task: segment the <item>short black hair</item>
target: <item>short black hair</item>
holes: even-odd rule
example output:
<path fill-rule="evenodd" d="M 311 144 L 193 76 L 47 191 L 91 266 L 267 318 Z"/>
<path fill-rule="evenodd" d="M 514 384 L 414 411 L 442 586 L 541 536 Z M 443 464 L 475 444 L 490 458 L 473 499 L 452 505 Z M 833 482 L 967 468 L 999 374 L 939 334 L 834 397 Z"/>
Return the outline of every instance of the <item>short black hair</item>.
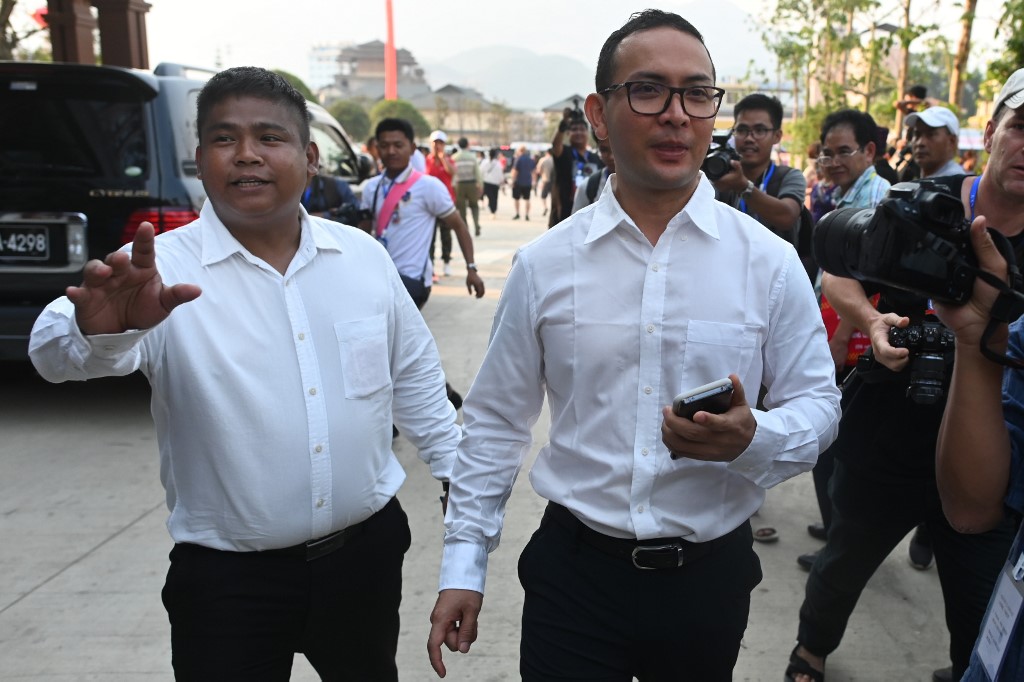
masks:
<path fill-rule="evenodd" d="M 499 153 L 499 149 L 495 147 L 489 150 L 489 158 L 492 159 L 496 159 Z"/>
<path fill-rule="evenodd" d="M 465 137 L 460 137 L 457 142 L 458 147 L 461 149 L 466 149 L 469 145 L 469 140 Z"/>
<path fill-rule="evenodd" d="M 294 113 L 301 142 L 304 148 L 310 142 L 310 124 L 311 116 L 304 97 L 284 78 L 278 74 L 259 67 L 246 66 L 232 68 L 216 73 L 202 88 L 197 98 L 197 129 L 201 141 L 203 128 L 212 108 L 228 98 L 251 97 L 265 100 L 286 107 Z"/>
<path fill-rule="evenodd" d="M 844 109 L 832 113 L 827 116 L 822 125 L 820 141 L 824 144 L 825 138 L 829 131 L 833 128 L 840 125 L 847 125 L 852 128 L 857 144 L 862 147 L 875 142 L 876 131 L 877 127 L 873 118 L 867 113 L 852 109 Z"/>
<path fill-rule="evenodd" d="M 922 100 L 926 99 L 927 95 L 927 88 L 922 85 L 914 85 L 908 89 L 907 93 L 917 98 Z"/>
<path fill-rule="evenodd" d="M 611 81 L 614 69 L 614 54 L 622 41 L 627 37 L 637 32 L 664 27 L 674 28 L 695 37 L 707 49 L 702 35 L 692 24 L 680 16 L 676 14 L 653 9 L 649 9 L 632 14 L 629 19 L 623 26 L 612 33 L 606 40 L 600 51 L 595 76 L 595 91 L 600 92 L 613 84 Z M 715 68 L 712 60 L 712 76 L 715 77 Z M 709 60 L 712 58 L 708 52 Z"/>
<path fill-rule="evenodd" d="M 764 111 L 768 113 L 773 127 L 778 130 L 782 128 L 783 112 L 783 107 L 780 101 L 776 97 L 761 93 L 753 93 L 742 98 L 734 107 L 734 119 L 738 118 L 743 111 Z"/>
<path fill-rule="evenodd" d="M 377 125 L 375 129 L 375 136 L 378 140 L 383 132 L 397 131 L 402 133 L 415 145 L 415 136 L 413 128 L 411 124 L 408 120 L 400 118 L 383 118 Z"/>

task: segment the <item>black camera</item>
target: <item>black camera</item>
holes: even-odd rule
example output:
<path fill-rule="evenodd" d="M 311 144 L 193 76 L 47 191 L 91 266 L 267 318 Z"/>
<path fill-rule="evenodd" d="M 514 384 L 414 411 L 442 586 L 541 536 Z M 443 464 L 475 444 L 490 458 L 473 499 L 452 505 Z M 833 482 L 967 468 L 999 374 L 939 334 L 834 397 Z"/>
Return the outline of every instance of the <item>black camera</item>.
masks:
<path fill-rule="evenodd" d="M 885 284 L 944 302 L 963 304 L 971 297 L 977 262 L 970 244 L 968 223 L 960 199 L 943 191 L 931 180 L 897 183 L 875 209 L 840 208 L 821 218 L 814 230 L 812 247 L 815 258 L 822 269 L 833 275 Z"/>
<path fill-rule="evenodd" d="M 916 325 L 911 325 L 905 328 L 891 327 L 889 334 L 889 342 L 892 347 L 910 349 L 910 382 L 906 394 L 917 404 L 935 404 L 943 398 L 955 347 L 955 334 L 938 321 L 925 321 Z"/>
<path fill-rule="evenodd" d="M 366 220 L 372 221 L 374 217 L 373 211 L 367 209 L 363 209 L 357 204 L 349 203 L 330 210 L 330 219 L 351 226 L 358 226 L 361 221 Z"/>
<path fill-rule="evenodd" d="M 877 361 L 871 348 L 863 354 L 857 360 L 857 375 L 866 383 L 876 383 L 892 381 L 909 374 L 907 394 L 915 403 L 923 405 L 936 404 L 943 399 L 951 374 L 955 348 L 955 334 L 932 316 L 928 316 L 923 322 L 903 328 L 891 327 L 888 340 L 891 346 L 898 348 L 907 348 L 910 352 L 910 359 L 906 369 L 898 373 L 892 371 Z"/>
<path fill-rule="evenodd" d="M 711 146 L 702 164 L 701 169 L 711 182 L 716 182 L 732 170 L 731 161 L 740 161 L 740 155 L 727 144 L 732 131 L 722 133 L 713 133 Z"/>

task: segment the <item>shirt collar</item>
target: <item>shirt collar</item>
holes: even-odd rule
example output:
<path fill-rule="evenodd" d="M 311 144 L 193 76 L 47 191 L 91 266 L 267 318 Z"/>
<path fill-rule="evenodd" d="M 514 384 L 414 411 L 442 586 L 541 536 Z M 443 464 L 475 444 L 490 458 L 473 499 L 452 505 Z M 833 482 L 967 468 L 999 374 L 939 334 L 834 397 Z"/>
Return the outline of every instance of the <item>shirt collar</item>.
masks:
<path fill-rule="evenodd" d="M 202 246 L 201 263 L 205 267 L 227 259 L 237 253 L 247 253 L 246 249 L 230 232 L 217 215 L 212 203 L 208 199 L 201 209 L 199 222 Z M 341 245 L 336 236 L 328 229 L 318 222 L 311 219 L 305 208 L 299 205 L 300 233 L 299 253 L 310 240 L 318 250 L 327 250 L 342 251 Z"/>
<path fill-rule="evenodd" d="M 860 190 L 877 174 L 876 170 L 872 164 L 866 168 L 850 188 L 849 192 L 843 192 L 842 188 L 838 187 L 834 195 L 834 199 L 837 203 L 847 197 L 855 198 Z"/>
<path fill-rule="evenodd" d="M 716 240 L 720 237 L 715 210 L 715 191 L 709 180 L 701 173 L 700 180 L 696 189 L 690 199 L 680 212 L 670 220 L 667 229 L 672 229 L 690 223 Z M 606 235 L 623 223 L 631 226 L 639 232 L 639 228 L 618 202 L 614 189 L 617 184 L 616 173 L 608 177 L 605 189 L 598 198 L 591 223 L 584 243 L 590 243 Z"/>

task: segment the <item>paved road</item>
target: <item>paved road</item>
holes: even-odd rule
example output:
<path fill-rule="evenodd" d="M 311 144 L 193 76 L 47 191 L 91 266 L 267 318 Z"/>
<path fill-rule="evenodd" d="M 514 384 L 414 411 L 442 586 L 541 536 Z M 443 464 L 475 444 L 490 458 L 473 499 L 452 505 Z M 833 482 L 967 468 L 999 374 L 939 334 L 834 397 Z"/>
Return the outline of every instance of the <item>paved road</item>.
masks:
<path fill-rule="evenodd" d="M 51 386 L 27 374 L 0 370 L 0 680 L 170 681 L 169 627 L 159 597 L 171 544 L 163 523 L 166 515 L 145 382 L 132 378 Z M 906 562 L 906 541 L 883 565 L 859 603 L 842 647 L 828 660 L 830 682 L 891 679 L 928 681 L 932 670 L 947 664 L 948 643 L 936 572 L 912 570 Z M 793 643 L 806 574 L 794 564 L 795 555 L 821 546 L 803 530 L 816 514 L 810 476 L 804 475 L 773 489 L 754 526 L 771 525 L 781 533 L 778 543 L 757 546 L 766 578 L 754 592 L 750 620 L 735 676 L 736 680 L 779 681 Z M 452 261 L 457 277 L 441 279 L 423 312 L 436 336 L 451 383 L 465 394 L 482 358 L 495 305 L 515 247 L 542 233 L 546 224 L 535 209 L 532 222 L 511 221 L 511 198 L 503 195 L 498 220 L 483 218 L 483 236 L 476 240 L 476 259 L 489 290 L 484 300 L 470 299 L 462 282 L 462 259 Z M 450 680 L 480 682 L 518 679 L 517 658 L 521 592 L 516 575 L 517 556 L 540 518 L 544 502 L 533 493 L 524 474 L 510 502 L 502 544 L 492 557 L 479 641 L 468 656 L 446 654 Z M 414 541 L 406 562 L 399 663 L 403 682 L 436 680 L 424 655 L 429 613 L 435 598 L 442 529 L 437 487 L 409 444 L 400 437 L 394 447 L 410 475 L 399 496 L 411 519 Z M 300 655 L 292 678 L 301 682 L 318 679 Z M 544 442 L 548 423 L 544 414 L 535 430 L 538 443 Z"/>

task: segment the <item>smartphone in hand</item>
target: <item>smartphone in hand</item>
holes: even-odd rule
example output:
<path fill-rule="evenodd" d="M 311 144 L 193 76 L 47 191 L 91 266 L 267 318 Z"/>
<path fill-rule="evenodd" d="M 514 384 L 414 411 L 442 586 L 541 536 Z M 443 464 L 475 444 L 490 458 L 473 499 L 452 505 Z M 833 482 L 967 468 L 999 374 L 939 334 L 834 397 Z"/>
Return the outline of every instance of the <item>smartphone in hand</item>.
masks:
<path fill-rule="evenodd" d="M 731 379 L 725 378 L 698 387 L 680 394 L 674 399 L 672 408 L 675 415 L 691 419 L 699 410 L 717 414 L 725 413 L 731 405 L 733 389 Z"/>

